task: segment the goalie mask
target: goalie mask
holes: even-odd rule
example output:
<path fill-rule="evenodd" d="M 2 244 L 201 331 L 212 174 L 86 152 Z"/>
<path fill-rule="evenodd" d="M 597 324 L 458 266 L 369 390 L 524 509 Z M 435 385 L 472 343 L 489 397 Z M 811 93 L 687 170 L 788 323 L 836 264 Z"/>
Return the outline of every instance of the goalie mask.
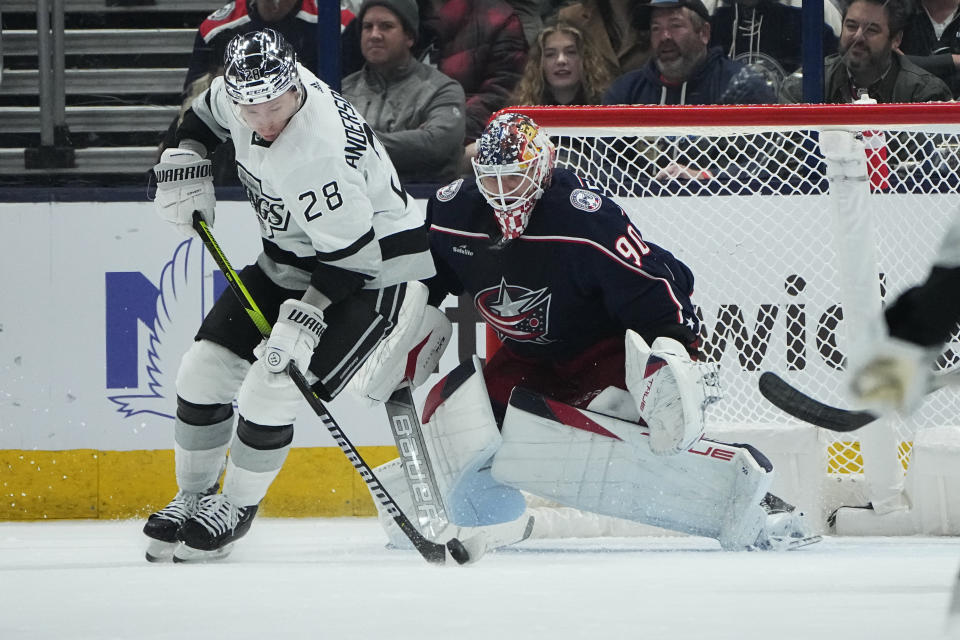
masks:
<path fill-rule="evenodd" d="M 238 105 L 250 105 L 264 103 L 283 95 L 291 88 L 299 86 L 295 53 L 291 45 L 275 30 L 267 28 L 262 30 L 235 36 L 227 45 L 224 61 L 224 79 L 227 95 Z"/>
<path fill-rule="evenodd" d="M 477 155 L 472 161 L 479 190 L 492 208 L 503 235 L 503 241 L 515 239 L 522 234 L 528 223 L 533 209 L 549 183 L 555 160 L 555 148 L 546 135 L 530 117 L 514 113 L 500 115 L 489 123 L 477 143 Z"/>

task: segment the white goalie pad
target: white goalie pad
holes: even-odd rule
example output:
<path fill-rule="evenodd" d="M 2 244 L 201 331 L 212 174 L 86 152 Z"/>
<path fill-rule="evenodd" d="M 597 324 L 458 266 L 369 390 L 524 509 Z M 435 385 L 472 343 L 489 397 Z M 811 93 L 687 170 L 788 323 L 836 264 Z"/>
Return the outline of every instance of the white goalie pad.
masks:
<path fill-rule="evenodd" d="M 641 417 L 650 429 L 649 449 L 656 455 L 674 455 L 686 450 L 704 434 L 706 407 L 721 398 L 718 371 L 715 364 L 695 362 L 690 357 L 683 345 L 671 338 L 659 337 L 649 347 L 642 337 L 629 329 L 625 338 L 625 361 L 626 383 Z"/>
<path fill-rule="evenodd" d="M 534 515 L 525 513 L 519 518 L 500 524 L 476 527 L 462 527 L 443 522 L 441 526 L 434 529 L 422 527 L 414 515 L 419 511 L 419 501 L 417 496 L 411 492 L 403 470 L 403 459 L 397 458 L 374 469 L 375 475 L 391 496 L 396 504 L 426 538 L 434 542 L 444 544 L 454 537 L 458 538 L 467 550 L 470 557 L 470 562 L 476 562 L 489 550 L 517 543 L 529 538 L 534 528 Z M 375 499 L 379 520 L 388 538 L 390 545 L 396 548 L 414 550 L 413 545 L 394 520 L 379 501 Z"/>
<path fill-rule="evenodd" d="M 502 439 L 496 423 L 485 384 L 480 359 L 473 355 L 472 360 L 463 363 L 453 370 L 429 392 L 423 414 L 422 434 L 431 468 L 450 522 L 460 526 L 481 526 L 514 520 L 521 515 L 525 507 L 522 495 L 516 490 L 498 483 L 491 478 L 488 461 L 500 446 Z"/>
<path fill-rule="evenodd" d="M 409 380 L 414 388 L 423 383 L 436 368 L 452 333 L 452 325 L 444 313 L 437 308 L 427 305 L 428 291 L 426 286 L 419 282 L 409 282 L 397 320 L 395 328 L 374 350 L 349 382 L 347 388 L 360 397 L 372 400 L 371 404 L 386 401 L 403 380 Z"/>
<path fill-rule="evenodd" d="M 490 458 L 499 447 L 502 441 L 484 381 L 479 357 L 475 356 L 469 361 L 462 363 L 431 389 L 423 411 L 423 439 L 432 471 L 450 522 L 456 525 L 468 527 L 495 524 L 517 519 L 526 507 L 521 492 L 494 481 L 490 474 Z"/>
<path fill-rule="evenodd" d="M 495 480 L 530 493 L 589 512 L 617 517 L 684 533 L 716 538 L 724 549 L 751 548 L 763 530 L 766 515 L 760 504 L 772 480 L 771 465 L 762 455 L 748 447 L 703 440 L 690 449 L 670 457 L 657 456 L 637 443 L 648 433 L 641 425 L 578 409 L 519 388 L 511 396 L 502 431 L 503 443 L 493 459 L 492 473 Z"/>

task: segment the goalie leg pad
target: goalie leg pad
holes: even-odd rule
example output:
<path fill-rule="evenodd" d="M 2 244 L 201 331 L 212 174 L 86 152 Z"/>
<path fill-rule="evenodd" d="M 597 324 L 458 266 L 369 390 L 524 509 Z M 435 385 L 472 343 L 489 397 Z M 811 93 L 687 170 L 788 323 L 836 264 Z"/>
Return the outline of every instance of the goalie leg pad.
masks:
<path fill-rule="evenodd" d="M 452 325 L 444 313 L 435 307 L 427 306 L 428 289 L 421 282 L 411 282 L 406 285 L 403 301 L 394 328 L 377 346 L 348 384 L 348 388 L 358 396 L 375 402 L 385 402 L 404 379 L 410 380 L 415 388 L 424 382 L 436 368 L 452 333 Z"/>
<path fill-rule="evenodd" d="M 672 338 L 658 337 L 650 347 L 635 331 L 627 330 L 625 340 L 625 360 L 626 382 L 641 417 L 650 429 L 650 450 L 657 455 L 674 455 L 686 450 L 702 436 L 705 426 L 705 408 L 721 398 L 717 369 L 715 365 L 693 361 L 682 344 Z"/>
<path fill-rule="evenodd" d="M 490 402 L 479 359 L 475 355 L 471 361 L 462 363 L 435 386 L 428 396 L 423 418 L 423 433 L 425 445 L 450 522 L 462 526 L 477 526 L 517 519 L 523 511 L 523 497 L 515 490 L 498 484 L 489 477 L 488 462 L 502 442 Z"/>
<path fill-rule="evenodd" d="M 469 551 L 471 562 L 475 562 L 488 550 L 516 543 L 529 537 L 533 529 L 533 516 L 529 515 L 501 524 L 478 527 L 461 527 L 444 522 L 442 528 L 432 533 L 423 527 L 416 516 L 418 507 L 406 481 L 402 466 L 403 462 L 400 457 L 373 469 L 377 478 L 390 494 L 396 504 L 418 529 L 431 541 L 443 544 L 455 537 L 459 539 Z M 388 537 L 390 547 L 413 550 L 413 546 L 383 505 L 375 498 L 379 521 Z"/>
<path fill-rule="evenodd" d="M 492 475 L 497 481 L 571 507 L 695 535 L 716 538 L 725 549 L 748 548 L 761 533 L 764 517 L 759 504 L 772 480 L 770 463 L 747 447 L 703 440 L 688 450 L 671 457 L 659 457 L 630 441 L 645 432 L 642 426 L 566 405 L 517 388 L 511 397 L 503 428 L 503 444 L 494 457 Z"/>

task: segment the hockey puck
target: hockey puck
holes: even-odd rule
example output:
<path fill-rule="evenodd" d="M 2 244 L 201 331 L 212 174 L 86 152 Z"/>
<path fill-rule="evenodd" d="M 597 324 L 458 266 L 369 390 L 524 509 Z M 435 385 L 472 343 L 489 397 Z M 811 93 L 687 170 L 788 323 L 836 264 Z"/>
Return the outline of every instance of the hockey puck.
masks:
<path fill-rule="evenodd" d="M 451 556 L 457 563 L 462 565 L 468 563 L 470 560 L 470 554 L 459 539 L 453 538 L 446 543 L 446 546 Z"/>

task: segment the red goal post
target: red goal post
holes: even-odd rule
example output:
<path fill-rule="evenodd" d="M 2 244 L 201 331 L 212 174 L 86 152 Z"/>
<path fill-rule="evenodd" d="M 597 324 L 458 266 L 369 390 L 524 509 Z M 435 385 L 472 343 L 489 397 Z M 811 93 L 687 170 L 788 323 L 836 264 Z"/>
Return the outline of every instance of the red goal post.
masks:
<path fill-rule="evenodd" d="M 886 301 L 924 276 L 947 222 L 960 208 L 960 103 L 845 105 L 511 107 L 503 111 L 526 113 L 548 132 L 558 148 L 558 164 L 574 170 L 591 186 L 612 196 L 624 209 L 647 240 L 665 246 L 691 267 L 697 280 L 695 295 L 707 357 L 720 363 L 726 398 L 711 409 L 710 421 L 718 433 L 747 431 L 776 449 L 778 443 L 814 439 L 819 446 L 805 458 L 816 478 L 795 477 L 794 484 L 819 484 L 816 491 L 799 499 L 818 503 L 807 508 L 828 513 L 839 506 L 861 504 L 905 491 L 903 475 L 920 428 L 946 438 L 960 463 L 960 396 L 954 391 L 938 392 L 914 418 L 893 421 L 841 437 L 802 425 L 765 402 L 757 390 L 757 379 L 764 370 L 773 370 L 813 397 L 836 406 L 848 405 L 841 391 L 851 331 L 862 332 Z M 819 144 L 822 131 L 848 131 L 865 143 L 866 180 L 831 182 Z M 941 498 L 942 528 L 960 532 L 960 495 Z M 960 365 L 960 336 L 955 335 L 938 364 L 946 370 Z M 922 491 L 907 480 L 906 493 Z M 857 282 L 849 276 L 855 265 L 861 277 Z M 786 465 L 804 464 L 788 457 Z"/>

